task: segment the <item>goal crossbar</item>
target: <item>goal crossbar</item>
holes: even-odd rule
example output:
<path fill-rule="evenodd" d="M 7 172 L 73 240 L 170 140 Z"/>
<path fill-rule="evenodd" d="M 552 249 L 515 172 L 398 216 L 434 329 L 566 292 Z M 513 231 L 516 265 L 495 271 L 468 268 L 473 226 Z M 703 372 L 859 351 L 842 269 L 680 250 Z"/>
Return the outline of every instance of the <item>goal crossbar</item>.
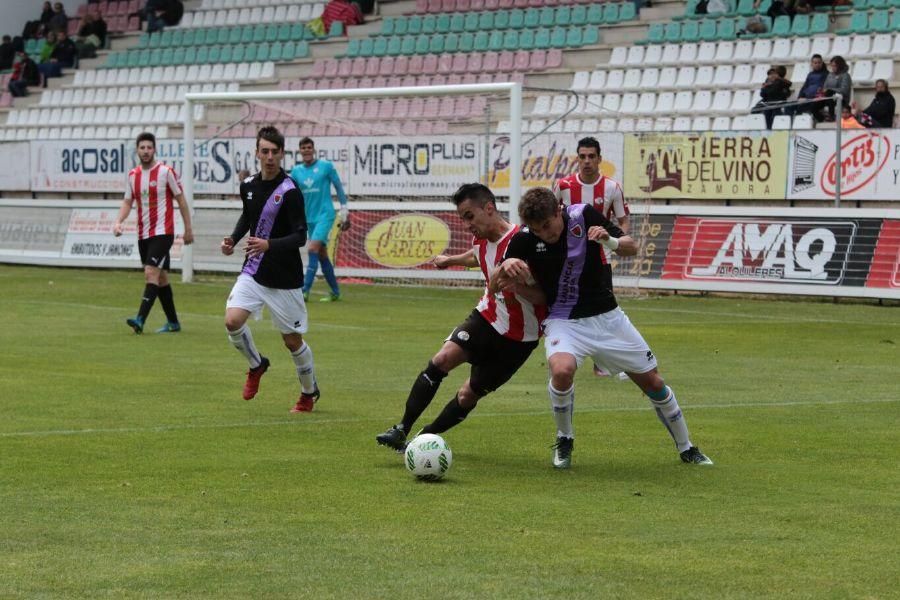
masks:
<path fill-rule="evenodd" d="M 510 148 L 509 183 L 509 195 L 510 221 L 518 223 L 518 204 L 521 193 L 522 149 L 522 85 L 516 81 L 495 83 L 425 86 L 410 86 L 391 88 L 373 88 L 245 92 L 189 93 L 185 95 L 185 115 L 183 135 L 185 151 L 183 184 L 185 197 L 191 209 L 193 202 L 193 185 L 195 132 L 194 123 L 194 104 L 206 102 L 351 99 L 370 98 L 463 95 L 486 93 L 504 93 L 509 95 Z M 191 246 L 187 245 L 183 251 L 182 281 L 189 282 L 193 280 L 193 255 Z"/>

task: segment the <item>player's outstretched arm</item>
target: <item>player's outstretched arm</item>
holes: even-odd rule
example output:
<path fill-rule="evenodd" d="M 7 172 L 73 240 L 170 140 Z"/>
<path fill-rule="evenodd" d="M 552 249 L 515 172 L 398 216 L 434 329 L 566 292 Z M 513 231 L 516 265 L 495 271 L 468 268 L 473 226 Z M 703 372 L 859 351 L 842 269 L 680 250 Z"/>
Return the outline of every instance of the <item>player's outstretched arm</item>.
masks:
<path fill-rule="evenodd" d="M 453 266 L 476 267 L 479 265 L 473 249 L 469 249 L 467 252 L 456 255 L 439 255 L 434 257 L 431 262 L 437 269 L 444 269 Z"/>
<path fill-rule="evenodd" d="M 508 258 L 494 269 L 491 274 L 488 284 L 488 288 L 491 293 L 495 293 L 505 290 L 513 291 L 517 285 L 529 286 L 535 283 L 527 264 L 523 260 L 516 258 Z"/>

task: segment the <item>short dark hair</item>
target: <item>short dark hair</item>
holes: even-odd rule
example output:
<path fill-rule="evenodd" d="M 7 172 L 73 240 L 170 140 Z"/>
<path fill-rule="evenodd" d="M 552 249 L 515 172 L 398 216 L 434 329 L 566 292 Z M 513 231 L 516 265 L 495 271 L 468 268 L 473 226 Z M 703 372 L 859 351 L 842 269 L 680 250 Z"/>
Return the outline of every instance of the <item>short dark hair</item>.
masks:
<path fill-rule="evenodd" d="M 156 139 L 154 134 L 149 132 L 142 132 L 137 136 L 136 141 L 136 146 L 139 146 L 142 141 L 150 141 L 153 145 L 155 149 L 156 146 Z"/>
<path fill-rule="evenodd" d="M 811 60 L 817 58 L 821 60 L 822 58 L 822 56 L 821 55 L 817 53 L 818 54 L 814 54 L 811 56 Z"/>
<path fill-rule="evenodd" d="M 307 144 L 315 146 L 315 144 L 314 140 L 310 137 L 307 136 L 302 138 L 299 142 L 298 147 L 300 146 L 307 145 Z"/>
<path fill-rule="evenodd" d="M 256 139 L 256 147 L 259 148 L 259 143 L 261 139 L 273 143 L 280 150 L 284 150 L 285 139 L 282 133 L 274 126 L 268 125 L 259 129 Z"/>
<path fill-rule="evenodd" d="M 457 207 L 466 200 L 469 200 L 480 207 L 484 207 L 488 202 L 493 203 L 496 207 L 496 200 L 494 194 L 488 187 L 480 183 L 469 183 L 461 186 L 452 196 L 451 200 Z"/>
<path fill-rule="evenodd" d="M 521 220 L 526 224 L 533 224 L 538 223 L 554 216 L 559 208 L 559 202 L 552 190 L 542 187 L 537 187 L 529 190 L 525 193 L 518 207 L 518 213 Z"/>
<path fill-rule="evenodd" d="M 593 148 L 597 151 L 598 157 L 601 153 L 601 150 L 599 142 L 596 138 L 590 136 L 580 139 L 577 144 L 577 148 L 585 147 L 589 148 Z"/>

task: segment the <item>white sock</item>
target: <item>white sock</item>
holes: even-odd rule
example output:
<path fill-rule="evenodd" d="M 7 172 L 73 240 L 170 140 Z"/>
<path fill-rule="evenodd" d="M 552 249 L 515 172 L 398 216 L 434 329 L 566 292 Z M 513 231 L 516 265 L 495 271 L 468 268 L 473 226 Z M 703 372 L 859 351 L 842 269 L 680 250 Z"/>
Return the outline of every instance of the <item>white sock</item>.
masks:
<path fill-rule="evenodd" d="M 292 358 L 296 366 L 296 371 L 301 384 L 301 389 L 304 394 L 311 394 L 315 391 L 316 385 L 314 370 L 313 354 L 311 349 L 305 341 L 304 341 L 299 349 L 291 353 Z"/>
<path fill-rule="evenodd" d="M 557 437 L 561 437 L 574 438 L 573 419 L 574 391 L 574 383 L 567 391 L 560 391 L 555 389 L 550 382 L 548 388 L 549 396 L 557 428 Z"/>
<path fill-rule="evenodd" d="M 683 452 L 691 447 L 687 425 L 673 391 L 670 387 L 666 386 L 666 398 L 660 401 L 654 399 L 650 399 L 659 419 L 667 429 L 675 442 L 679 452 Z"/>
<path fill-rule="evenodd" d="M 261 363 L 261 357 L 255 346 L 250 329 L 245 323 L 241 328 L 235 331 L 228 331 L 228 337 L 232 344 L 248 361 L 251 368 L 259 367 Z"/>

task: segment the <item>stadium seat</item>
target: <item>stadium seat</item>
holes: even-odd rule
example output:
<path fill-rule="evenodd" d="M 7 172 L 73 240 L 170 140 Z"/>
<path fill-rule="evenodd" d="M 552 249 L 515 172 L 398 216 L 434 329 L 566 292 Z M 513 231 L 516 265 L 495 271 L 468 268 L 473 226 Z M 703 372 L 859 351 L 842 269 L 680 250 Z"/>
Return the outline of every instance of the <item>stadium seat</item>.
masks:
<path fill-rule="evenodd" d="M 837 30 L 837 34 L 845 35 L 855 33 L 864 33 L 868 31 L 869 14 L 863 11 L 859 11 L 852 14 L 849 27 Z"/>
<path fill-rule="evenodd" d="M 813 129 L 813 119 L 811 114 L 806 113 L 802 113 L 794 116 L 792 125 L 794 130 L 806 130 Z"/>
<path fill-rule="evenodd" d="M 613 48 L 611 54 L 610 59 L 608 64 L 611 66 L 616 66 L 625 65 L 627 60 L 628 52 L 628 48 L 624 46 L 618 46 Z"/>
<path fill-rule="evenodd" d="M 605 88 L 607 72 L 603 70 L 599 70 L 591 73 L 591 77 L 588 85 L 588 89 L 595 91 L 600 90 L 604 90 Z"/>
<path fill-rule="evenodd" d="M 684 89 L 692 88 L 694 85 L 694 80 L 696 76 L 696 67 L 681 67 L 678 71 L 678 76 L 675 82 L 675 88 Z"/>
<path fill-rule="evenodd" d="M 691 129 L 694 131 L 708 131 L 711 127 L 711 120 L 709 116 L 697 116 L 692 119 L 691 124 Z"/>
<path fill-rule="evenodd" d="M 791 129 L 791 117 L 787 115 L 775 115 L 773 120 L 772 127 L 773 130 L 787 130 Z"/>
<path fill-rule="evenodd" d="M 759 85 L 762 80 L 755 80 L 752 75 L 752 69 L 750 65 L 746 64 L 740 64 L 735 67 L 732 78 L 731 85 L 733 87 L 741 87 L 751 85 Z"/>
<path fill-rule="evenodd" d="M 851 45 L 851 36 L 838 36 L 833 39 L 832 46 L 830 51 L 830 56 L 838 55 L 843 56 L 849 56 Z M 829 59 L 829 55 L 823 55 L 827 64 Z"/>
<path fill-rule="evenodd" d="M 878 57 L 884 57 L 889 56 L 893 53 L 891 49 L 892 43 L 891 34 L 876 34 L 872 40 L 871 53 L 872 55 Z"/>
<path fill-rule="evenodd" d="M 889 82 L 893 80 L 893 70 L 894 62 L 892 58 L 887 58 L 883 59 L 879 59 L 875 61 L 872 77 L 873 81 L 880 79 L 884 79 Z"/>
<path fill-rule="evenodd" d="M 639 84 L 639 89 L 650 90 L 655 90 L 658 85 L 660 72 L 658 68 L 649 67 L 642 70 L 641 77 Z"/>
<path fill-rule="evenodd" d="M 642 65 L 644 58 L 645 50 L 643 46 L 633 46 L 628 49 L 625 62 L 626 65 L 633 66 Z"/>
<path fill-rule="evenodd" d="M 607 74 L 605 87 L 607 90 L 618 91 L 623 89 L 624 79 L 624 71 L 617 69 L 608 72 Z"/>
<path fill-rule="evenodd" d="M 710 129 L 713 131 L 725 131 L 730 129 L 731 118 L 726 116 L 716 116 L 712 121 Z"/>
<path fill-rule="evenodd" d="M 646 46 L 643 60 L 643 64 L 654 67 L 658 65 L 662 62 L 662 46 L 657 44 Z"/>
<path fill-rule="evenodd" d="M 662 59 L 660 64 L 669 65 L 676 65 L 680 64 L 680 58 L 681 46 L 678 44 L 665 44 L 662 48 Z"/>
<path fill-rule="evenodd" d="M 730 63 L 734 54 L 734 43 L 731 41 L 722 41 L 717 44 L 716 51 L 712 60 L 717 63 Z"/>
<path fill-rule="evenodd" d="M 680 64 L 687 65 L 695 64 L 697 62 L 698 54 L 698 47 L 696 43 L 688 42 L 680 45 L 680 49 L 678 57 L 678 61 Z"/>
<path fill-rule="evenodd" d="M 656 22 L 649 24 L 647 38 L 638 42 L 640 44 L 662 44 L 666 39 L 666 27 L 663 23 Z"/>
<path fill-rule="evenodd" d="M 769 39 L 759 39 L 754 42 L 751 58 L 752 62 L 761 62 L 769 60 L 772 52 L 772 41 Z"/>
<path fill-rule="evenodd" d="M 751 109 L 753 96 L 750 90 L 738 90 L 733 93 L 732 97 L 731 112 L 734 113 L 743 113 L 747 112 Z"/>
<path fill-rule="evenodd" d="M 830 56 L 831 43 L 832 39 L 831 37 L 823 36 L 814 37 L 809 48 L 809 54 L 797 60 L 804 60 L 809 61 L 810 56 L 813 54 L 819 54 L 826 58 Z M 795 52 L 792 52 L 792 56 L 794 56 Z"/>

